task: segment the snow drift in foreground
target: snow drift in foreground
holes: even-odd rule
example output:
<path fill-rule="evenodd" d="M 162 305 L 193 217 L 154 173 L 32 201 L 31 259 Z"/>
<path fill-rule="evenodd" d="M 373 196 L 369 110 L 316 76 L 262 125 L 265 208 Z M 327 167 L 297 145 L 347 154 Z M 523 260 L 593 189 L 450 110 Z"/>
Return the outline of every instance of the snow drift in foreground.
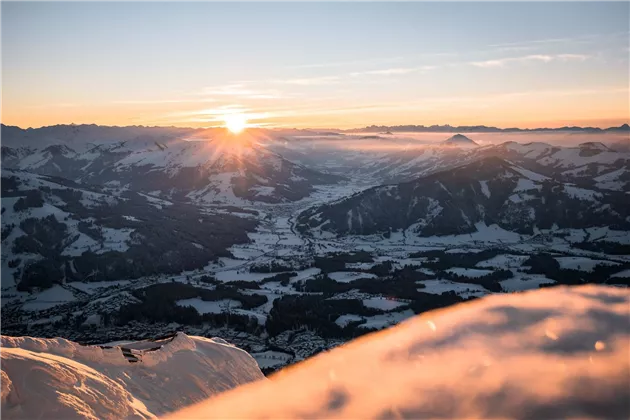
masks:
<path fill-rule="evenodd" d="M 389 330 L 371 335 L 316 357 L 276 375 L 269 381 L 250 384 L 174 414 L 173 418 L 187 419 L 212 418 L 449 418 L 630 418 L 630 292 L 626 289 L 585 286 L 572 288 L 561 287 L 518 294 L 496 295 L 443 310 L 424 314 Z"/>
<path fill-rule="evenodd" d="M 247 353 L 217 338 L 192 337 L 179 333 L 173 337 L 158 341 L 143 341 L 107 348 L 96 346 L 85 346 L 63 339 L 44 339 L 2 336 L 1 395 L 2 418 L 32 419 L 37 418 L 79 418 L 102 419 L 125 418 L 152 418 L 203 400 L 215 394 L 264 377 L 254 359 Z"/>

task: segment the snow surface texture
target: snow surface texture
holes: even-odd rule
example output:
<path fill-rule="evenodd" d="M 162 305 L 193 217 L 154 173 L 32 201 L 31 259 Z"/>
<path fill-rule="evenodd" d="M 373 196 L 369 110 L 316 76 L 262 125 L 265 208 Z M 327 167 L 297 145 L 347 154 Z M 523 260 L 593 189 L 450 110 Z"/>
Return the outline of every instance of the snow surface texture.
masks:
<path fill-rule="evenodd" d="M 496 295 L 443 310 L 425 313 L 389 330 L 370 335 L 318 356 L 272 377 L 270 381 L 250 384 L 174 414 L 172 418 L 184 419 L 217 418 L 326 418 L 355 419 L 378 418 L 630 418 L 630 325 L 630 292 L 626 289 L 595 286 L 549 288 L 520 294 Z"/>
<path fill-rule="evenodd" d="M 97 346 L 84 346 L 61 338 L 47 339 L 2 336 L 2 402 L 2 419 L 69 418 L 110 419 L 125 418 L 152 418 L 197 402 L 242 384 L 264 378 L 256 362 L 249 354 L 217 338 L 190 337 L 179 332 L 173 339 L 160 342 L 145 341 L 125 344 L 140 361 L 132 363 L 123 354 L 120 347 L 104 348 Z"/>

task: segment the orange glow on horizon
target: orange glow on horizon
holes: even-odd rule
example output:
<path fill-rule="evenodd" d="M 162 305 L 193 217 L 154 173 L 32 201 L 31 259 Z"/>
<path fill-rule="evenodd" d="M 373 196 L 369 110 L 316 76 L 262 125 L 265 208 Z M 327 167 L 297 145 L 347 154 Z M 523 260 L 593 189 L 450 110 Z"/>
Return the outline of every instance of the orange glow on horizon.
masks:
<path fill-rule="evenodd" d="M 515 127 L 524 128 L 556 128 L 569 125 L 590 126 L 604 128 L 621 125 L 629 122 L 630 106 L 626 92 L 603 93 L 597 96 L 574 96 L 511 98 L 498 100 L 479 98 L 478 102 L 467 101 L 443 103 L 430 100 L 420 103 L 377 102 L 370 106 L 363 106 L 351 98 L 346 98 L 342 101 L 326 101 L 314 103 L 304 103 L 296 99 L 273 104 L 266 102 L 222 103 L 209 110 L 198 103 L 156 103 L 148 104 L 74 103 L 33 105 L 39 100 L 13 102 L 3 101 L 2 123 L 23 128 L 48 126 L 62 124 L 91 124 L 115 126 L 143 125 L 148 126 L 169 126 L 205 128 L 222 126 L 237 134 L 247 127 L 291 128 L 350 129 L 376 125 L 390 126 L 403 125 L 482 125 L 503 128 Z"/>

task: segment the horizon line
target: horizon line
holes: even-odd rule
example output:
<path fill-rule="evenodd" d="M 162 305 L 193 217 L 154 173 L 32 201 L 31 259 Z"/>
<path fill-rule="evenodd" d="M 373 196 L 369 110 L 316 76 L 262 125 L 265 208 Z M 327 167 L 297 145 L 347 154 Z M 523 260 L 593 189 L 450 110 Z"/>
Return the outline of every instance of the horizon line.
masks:
<path fill-rule="evenodd" d="M 616 126 L 603 127 L 589 126 L 567 125 L 555 128 L 551 127 L 545 127 L 523 128 L 515 126 L 507 127 L 502 127 L 482 124 L 468 125 L 432 124 L 431 125 L 417 124 L 378 125 L 374 124 L 351 128 L 343 129 L 332 127 L 308 127 L 300 128 L 296 127 L 270 126 L 255 126 L 247 127 L 247 129 L 272 130 L 332 131 L 345 132 L 351 132 L 355 130 L 362 130 L 370 128 L 385 129 L 394 129 L 402 127 L 412 127 L 429 129 L 432 128 L 445 128 L 460 129 L 479 128 L 492 129 L 504 131 L 514 130 L 525 131 L 560 131 L 568 129 L 591 130 L 599 130 L 604 131 L 617 128 L 630 128 L 630 121 Z M 199 127 L 168 125 L 105 125 L 93 123 L 63 123 L 51 125 L 44 125 L 37 127 L 22 127 L 15 125 L 9 125 L 4 123 L 0 123 L 3 128 L 8 127 L 17 128 L 21 130 L 36 130 L 55 127 L 66 126 L 92 126 L 108 128 L 171 128 L 197 130 L 222 129 L 227 128 L 224 126 L 215 126 Z"/>

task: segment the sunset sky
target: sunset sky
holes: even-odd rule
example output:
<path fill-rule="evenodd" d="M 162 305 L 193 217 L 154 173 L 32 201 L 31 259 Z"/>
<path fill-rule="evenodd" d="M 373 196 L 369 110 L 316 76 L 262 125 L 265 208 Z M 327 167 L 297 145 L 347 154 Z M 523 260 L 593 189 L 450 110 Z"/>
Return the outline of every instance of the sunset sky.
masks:
<path fill-rule="evenodd" d="M 250 124 L 263 126 L 352 128 L 374 124 L 476 124 L 528 127 L 574 125 L 611 126 L 626 123 L 629 118 L 629 3 L 293 3 L 53 3 L 2 3 L 2 123 L 30 127 L 67 123 L 92 123 L 110 125 L 167 125 L 204 127 L 222 125 L 229 113 L 244 114 Z"/>

